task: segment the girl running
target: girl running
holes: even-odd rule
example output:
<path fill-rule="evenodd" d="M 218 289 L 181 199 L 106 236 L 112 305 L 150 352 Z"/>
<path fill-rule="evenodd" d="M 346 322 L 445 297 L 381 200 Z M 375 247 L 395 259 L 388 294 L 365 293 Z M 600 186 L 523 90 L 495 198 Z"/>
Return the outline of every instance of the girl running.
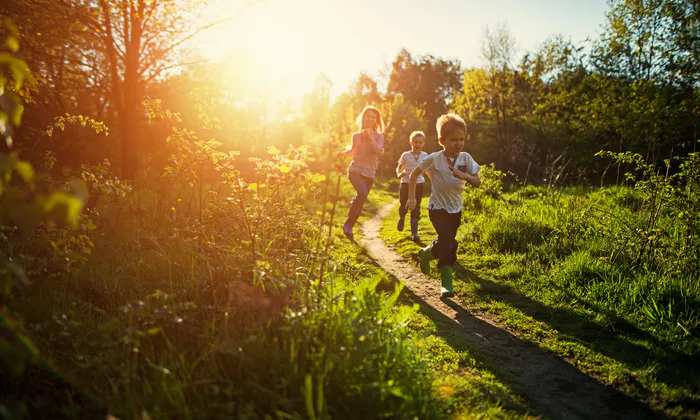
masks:
<path fill-rule="evenodd" d="M 354 240 L 353 228 L 360 214 L 373 183 L 378 165 L 378 160 L 384 145 L 384 123 L 378 109 L 372 106 L 366 106 L 356 120 L 360 132 L 352 134 L 352 145 L 346 150 L 338 153 L 339 156 L 353 154 L 354 158 L 348 169 L 348 177 L 356 192 L 350 206 L 347 219 L 342 228 L 343 232 L 348 239 Z"/>

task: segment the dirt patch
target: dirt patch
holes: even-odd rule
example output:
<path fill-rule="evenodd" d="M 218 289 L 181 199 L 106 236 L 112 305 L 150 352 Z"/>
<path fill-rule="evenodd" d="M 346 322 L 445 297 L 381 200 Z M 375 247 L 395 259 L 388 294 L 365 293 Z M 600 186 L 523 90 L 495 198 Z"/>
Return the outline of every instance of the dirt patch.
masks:
<path fill-rule="evenodd" d="M 483 313 L 470 313 L 459 304 L 459 299 L 440 299 L 440 285 L 438 279 L 425 276 L 419 269 L 396 252 L 388 248 L 379 237 L 382 221 L 395 206 L 395 202 L 381 208 L 375 216 L 362 224 L 362 237 L 359 241 L 382 268 L 406 285 L 406 291 L 412 299 L 416 301 L 437 324 L 441 335 L 454 346 L 466 342 L 471 350 L 494 367 L 497 377 L 527 399 L 539 415 L 555 419 L 643 419 L 660 418 L 645 405 L 596 380 L 581 372 L 564 360 L 524 341 Z"/>

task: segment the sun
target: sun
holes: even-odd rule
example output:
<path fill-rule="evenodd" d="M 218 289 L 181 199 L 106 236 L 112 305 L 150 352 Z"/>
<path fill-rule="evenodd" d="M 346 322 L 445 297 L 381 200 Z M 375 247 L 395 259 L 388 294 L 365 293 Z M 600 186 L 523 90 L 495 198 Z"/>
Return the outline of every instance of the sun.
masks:
<path fill-rule="evenodd" d="M 204 56 L 222 63 L 225 76 L 263 93 L 282 98 L 300 98 L 311 90 L 313 82 L 317 75 L 329 67 L 337 64 L 323 59 L 323 50 L 330 47 L 333 41 L 325 38 L 319 29 L 318 14 L 310 13 L 319 5 L 319 0 L 273 1 L 255 3 L 246 9 L 237 17 L 210 30 L 198 43 L 198 48 Z M 231 14 L 231 4 L 226 0 L 211 1 L 214 11 L 220 15 Z"/>

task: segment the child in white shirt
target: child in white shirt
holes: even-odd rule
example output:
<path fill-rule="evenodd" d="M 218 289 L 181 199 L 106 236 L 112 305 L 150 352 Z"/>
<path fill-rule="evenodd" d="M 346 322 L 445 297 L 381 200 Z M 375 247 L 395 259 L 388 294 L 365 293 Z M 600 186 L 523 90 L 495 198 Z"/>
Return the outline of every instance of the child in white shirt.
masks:
<path fill-rule="evenodd" d="M 442 151 L 433 153 L 420 162 L 410 175 L 408 199 L 405 207 L 410 210 L 416 206 L 414 195 L 418 179 L 422 172 L 430 170 L 432 184 L 428 209 L 430 219 L 438 235 L 432 244 L 419 250 L 421 272 L 428 274 L 430 270 L 430 260 L 438 259 L 442 287 L 441 297 L 451 297 L 455 295 L 452 286 L 453 265 L 456 260 L 457 242 L 455 238 L 457 230 L 461 222 L 461 213 L 463 209 L 462 193 L 467 182 L 474 187 L 479 187 L 481 183 L 478 174 L 480 167 L 468 153 L 462 151 L 467 131 L 466 122 L 456 114 L 445 114 L 438 118 L 436 126 Z"/>
<path fill-rule="evenodd" d="M 428 154 L 422 151 L 426 141 L 425 134 L 421 131 L 413 131 L 410 136 L 410 140 L 411 150 L 403 153 L 398 161 L 398 165 L 396 169 L 397 176 L 401 179 L 400 190 L 399 220 L 397 226 L 397 230 L 404 231 L 404 220 L 407 213 L 406 203 L 408 198 L 409 182 L 409 178 L 412 171 L 418 166 L 419 162 L 426 158 Z M 414 196 L 417 204 L 411 212 L 411 217 L 410 221 L 412 240 L 416 242 L 420 240 L 418 234 L 418 223 L 420 216 L 420 210 L 423 193 L 423 188 L 424 178 L 422 174 L 418 178 Z"/>

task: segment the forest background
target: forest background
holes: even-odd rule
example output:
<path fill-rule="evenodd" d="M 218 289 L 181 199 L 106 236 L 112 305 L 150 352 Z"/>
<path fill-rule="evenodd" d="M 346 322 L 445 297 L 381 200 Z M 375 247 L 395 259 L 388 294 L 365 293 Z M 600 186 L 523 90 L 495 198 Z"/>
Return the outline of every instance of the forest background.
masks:
<path fill-rule="evenodd" d="M 700 316 L 693 303 L 698 301 L 697 143 L 700 114 L 700 4 L 690 0 L 612 1 L 600 37 L 580 46 L 560 35 L 544 39 L 540 48 L 517 55 L 516 42 L 504 24 L 483 31 L 482 66 L 465 68 L 458 61 L 400 50 L 380 80 L 361 73 L 347 91 L 332 99 L 330 80 L 321 73 L 299 109 L 270 101 L 246 85 L 221 76 L 231 65 L 203 60 L 186 42 L 209 27 L 196 20 L 202 1 L 128 0 L 71 1 L 55 0 L 5 0 L 0 11 L 3 17 L 0 89 L 3 172 L 3 305 L 5 324 L 22 333 L 4 342 L 12 355 L 19 336 L 28 335 L 53 363 L 74 374 L 83 388 L 89 388 L 91 368 L 102 365 L 113 389 L 99 398 L 122 413 L 138 413 L 143 406 L 181 412 L 197 407 L 186 389 L 146 402 L 136 397 L 155 393 L 134 390 L 132 382 L 154 367 L 177 373 L 177 383 L 200 384 L 193 365 L 206 364 L 204 376 L 261 380 L 259 389 L 278 389 L 278 399 L 258 390 L 211 387 L 200 398 L 203 406 L 229 391 L 238 405 L 230 409 L 264 414 L 272 398 L 281 412 L 336 412 L 356 396 L 357 389 L 337 391 L 335 405 L 309 389 L 359 381 L 355 371 L 331 379 L 328 362 L 312 344 L 328 336 L 320 331 L 337 296 L 324 290 L 326 276 L 348 276 L 352 270 L 333 241 L 335 207 L 349 196 L 335 181 L 347 163 L 334 161 L 335 152 L 345 147 L 359 111 L 368 104 L 378 106 L 387 124 L 385 150 L 380 160 L 379 179 L 389 180 L 413 130 L 426 131 L 428 152 L 438 150 L 434 121 L 448 110 L 464 116 L 469 128 L 466 150 L 480 163 L 501 172 L 508 184 L 541 186 L 544 192 L 569 186 L 628 186 L 646 228 L 630 232 L 631 266 L 653 270 L 663 266 L 651 250 L 667 239 L 659 234 L 662 216 L 674 218 L 684 229 L 673 254 L 685 256 L 678 276 L 689 279 L 678 293 L 685 309 L 637 311 L 647 329 L 664 328 L 681 334 L 668 340 L 694 356 Z M 231 340 L 262 348 L 280 345 L 297 361 L 292 373 L 289 360 L 243 362 L 237 354 L 212 353 L 198 360 L 194 350 L 203 339 L 218 350 Z M 393 412 L 427 413 L 429 389 L 407 385 L 425 383 L 419 367 L 404 360 L 406 388 L 385 391 L 400 400 Z M 277 366 L 288 373 L 286 383 L 273 386 L 251 373 L 260 366 Z M 113 344 L 141 349 L 147 339 L 152 358 L 141 350 L 120 354 L 100 353 Z M 291 329 L 290 312 L 320 328 Z M 194 330 L 178 331 L 184 312 L 190 314 Z M 78 349 L 69 341 L 76 339 L 98 348 Z M 364 337 L 353 324 L 337 330 Z M 16 410 L 33 410 L 19 395 Z M 366 297 L 384 311 L 393 304 Z M 127 361 L 129 376 L 116 378 Z M 163 390 L 177 388 L 158 377 Z M 347 303 L 347 310 L 374 317 Z M 235 359 L 221 368 L 219 357 Z M 27 302 L 41 302 L 25 313 Z M 392 347 L 391 340 L 372 344 Z"/>

